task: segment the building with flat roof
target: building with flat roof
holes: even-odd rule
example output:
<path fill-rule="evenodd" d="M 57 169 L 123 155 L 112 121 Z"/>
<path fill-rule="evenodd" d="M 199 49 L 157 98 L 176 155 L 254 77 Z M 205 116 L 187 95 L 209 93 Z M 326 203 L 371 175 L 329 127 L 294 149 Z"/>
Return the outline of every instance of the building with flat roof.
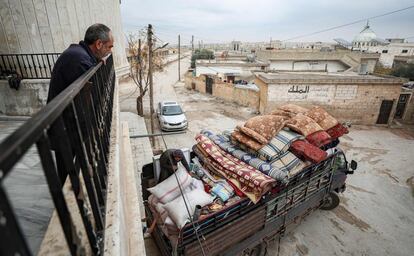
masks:
<path fill-rule="evenodd" d="M 277 107 L 288 103 L 292 103 L 308 108 L 314 105 L 318 105 L 324 108 L 330 113 L 341 121 L 348 121 L 358 124 L 389 124 L 393 119 L 396 112 L 397 103 L 401 93 L 401 86 L 405 80 L 393 77 L 383 77 L 371 75 L 362 75 L 352 72 L 337 73 L 307 72 L 277 72 L 273 73 L 255 72 L 255 83 L 260 89 L 259 111 L 262 113 L 269 113 Z"/>

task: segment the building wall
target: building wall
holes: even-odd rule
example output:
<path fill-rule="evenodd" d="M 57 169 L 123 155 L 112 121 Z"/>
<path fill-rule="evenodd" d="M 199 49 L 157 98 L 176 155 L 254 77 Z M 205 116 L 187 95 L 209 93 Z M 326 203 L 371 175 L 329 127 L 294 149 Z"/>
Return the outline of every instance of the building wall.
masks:
<path fill-rule="evenodd" d="M 299 105 L 308 108 L 314 105 L 318 105 L 323 107 L 330 113 L 341 121 L 350 121 L 356 124 L 375 124 L 377 120 L 382 100 L 394 100 L 394 109 L 401 91 L 401 84 L 351 84 L 347 85 L 331 84 L 270 84 L 268 87 L 265 83 L 258 81 L 261 79 L 256 79 L 256 83 L 260 86 L 261 93 L 260 106 L 260 113 L 267 113 L 284 104 L 291 103 Z M 294 91 L 302 90 L 304 93 L 294 92 L 289 92 L 289 90 Z M 393 117 L 393 112 L 389 118 Z"/>
<path fill-rule="evenodd" d="M 410 92 L 406 92 L 404 93 L 411 94 L 405 109 L 405 111 L 403 115 L 403 121 L 407 123 L 414 124 L 414 96 L 412 91 Z"/>
<path fill-rule="evenodd" d="M 260 100 L 259 92 L 253 90 L 247 89 L 236 88 L 233 84 L 229 83 L 225 83 L 220 81 L 217 79 L 213 82 L 212 95 L 216 97 L 227 101 L 236 103 L 240 105 L 254 108 L 258 110 L 259 104 L 259 98 Z M 185 87 L 188 89 L 192 89 L 192 83 L 194 85 L 195 90 L 202 93 L 206 93 L 206 84 L 205 82 L 206 78 L 202 75 L 198 77 L 193 77 L 189 72 L 185 77 Z"/>
<path fill-rule="evenodd" d="M 31 116 L 40 110 L 46 103 L 49 84 L 49 80 L 22 80 L 19 90 L 11 89 L 8 84 L 8 80 L 0 80 L 0 114 L 14 116 Z"/>
<path fill-rule="evenodd" d="M 390 43 L 392 44 L 386 45 L 373 47 L 369 47 L 368 51 L 371 52 L 380 53 L 381 55 L 379 60 L 381 64 L 382 64 L 386 67 L 392 67 L 393 61 L 395 56 L 414 56 L 414 43 Z M 405 50 L 408 52 L 404 53 L 403 54 L 403 50 Z"/>
<path fill-rule="evenodd" d="M 115 42 L 113 51 L 115 65 L 116 69 L 128 67 L 128 63 L 126 59 L 125 46 L 125 41 L 121 23 L 120 4 L 120 0 L 90 0 L 86 1 L 80 0 L 0 0 L 0 54 L 11 53 L 46 53 L 55 52 L 59 53 L 63 51 L 72 43 L 77 43 L 82 40 L 87 27 L 95 23 L 103 23 L 110 27 L 113 32 Z"/>
<path fill-rule="evenodd" d="M 325 67 L 328 72 L 340 72 L 350 68 L 339 61 L 304 61 L 282 60 L 270 60 L 270 64 L 269 69 L 272 70 L 290 71 L 297 70 L 304 71 L 321 70 L 325 70 Z"/>

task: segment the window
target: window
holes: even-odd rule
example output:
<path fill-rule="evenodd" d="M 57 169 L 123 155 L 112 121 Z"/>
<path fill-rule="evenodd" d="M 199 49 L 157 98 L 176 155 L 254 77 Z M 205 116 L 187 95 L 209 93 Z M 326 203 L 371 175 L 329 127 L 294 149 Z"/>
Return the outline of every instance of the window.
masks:
<path fill-rule="evenodd" d="M 388 50 L 382 50 L 382 53 L 388 53 Z"/>
<path fill-rule="evenodd" d="M 403 49 L 402 52 L 403 53 L 407 53 L 409 51 L 407 49 Z"/>

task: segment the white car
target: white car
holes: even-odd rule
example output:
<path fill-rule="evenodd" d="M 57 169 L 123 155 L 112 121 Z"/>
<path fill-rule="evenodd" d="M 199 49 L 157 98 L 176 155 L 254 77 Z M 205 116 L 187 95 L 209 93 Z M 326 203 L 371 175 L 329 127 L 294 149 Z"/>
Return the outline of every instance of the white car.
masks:
<path fill-rule="evenodd" d="M 161 101 L 163 102 L 159 102 L 158 107 L 157 113 L 160 125 L 161 130 L 165 131 L 182 130 L 186 129 L 188 126 L 188 122 L 186 117 L 182 109 L 178 103 L 174 101 Z"/>

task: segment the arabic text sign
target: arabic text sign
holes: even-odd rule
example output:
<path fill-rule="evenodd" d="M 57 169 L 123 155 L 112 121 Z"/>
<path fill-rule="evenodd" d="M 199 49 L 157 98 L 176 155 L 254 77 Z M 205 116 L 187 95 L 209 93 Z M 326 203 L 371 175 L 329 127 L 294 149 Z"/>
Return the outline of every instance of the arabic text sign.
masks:
<path fill-rule="evenodd" d="M 335 85 L 309 85 L 299 84 L 291 85 L 285 84 L 287 85 L 270 85 L 268 88 L 268 101 L 312 101 L 316 102 L 329 103 L 333 100 L 335 93 Z"/>

